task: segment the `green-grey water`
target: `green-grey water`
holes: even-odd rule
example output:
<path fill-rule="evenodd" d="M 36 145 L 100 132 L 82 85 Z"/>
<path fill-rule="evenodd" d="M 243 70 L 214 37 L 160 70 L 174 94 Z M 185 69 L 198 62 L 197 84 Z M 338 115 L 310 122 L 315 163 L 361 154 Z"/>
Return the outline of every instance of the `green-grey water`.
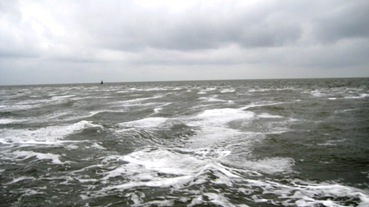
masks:
<path fill-rule="evenodd" d="M 0 206 L 240 206 L 369 206 L 369 79 L 252 80 L 124 83 L 24 86 L 0 86 Z"/>

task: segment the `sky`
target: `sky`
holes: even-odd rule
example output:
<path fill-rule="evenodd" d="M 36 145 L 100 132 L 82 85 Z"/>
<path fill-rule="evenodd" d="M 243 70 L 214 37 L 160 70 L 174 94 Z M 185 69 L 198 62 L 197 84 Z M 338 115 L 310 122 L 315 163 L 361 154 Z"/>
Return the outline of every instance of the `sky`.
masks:
<path fill-rule="evenodd" d="M 306 1 L 282 0 L 177 0 L 81 0 L 0 0 L 0 85 L 65 83 L 110 82 L 238 79 L 306 78 L 353 77 L 369 77 L 369 0 L 312 0 Z"/>

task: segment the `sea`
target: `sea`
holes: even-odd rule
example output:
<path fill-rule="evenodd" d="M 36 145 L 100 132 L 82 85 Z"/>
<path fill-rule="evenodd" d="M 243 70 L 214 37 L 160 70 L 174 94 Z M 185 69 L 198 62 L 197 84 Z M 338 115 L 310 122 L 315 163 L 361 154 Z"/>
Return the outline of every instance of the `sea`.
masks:
<path fill-rule="evenodd" d="M 305 206 L 331 207 L 352 206 L 369 207 L 369 78 L 348 78 L 344 79 L 233 80 L 124 83 L 5 86 L 0 86 L 0 206 L 170 206 L 199 207 L 203 206 L 230 207 Z"/>

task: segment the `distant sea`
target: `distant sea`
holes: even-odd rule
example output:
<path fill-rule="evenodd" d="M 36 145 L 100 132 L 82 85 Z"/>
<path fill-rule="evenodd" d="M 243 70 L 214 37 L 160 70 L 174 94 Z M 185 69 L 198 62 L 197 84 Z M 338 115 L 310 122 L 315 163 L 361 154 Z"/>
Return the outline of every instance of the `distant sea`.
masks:
<path fill-rule="evenodd" d="M 221 206 L 225 207 L 268 206 L 369 206 L 369 78 L 356 79 L 315 79 L 204 81 L 84 84 L 23 86 L 0 86 L 0 206 Z"/>

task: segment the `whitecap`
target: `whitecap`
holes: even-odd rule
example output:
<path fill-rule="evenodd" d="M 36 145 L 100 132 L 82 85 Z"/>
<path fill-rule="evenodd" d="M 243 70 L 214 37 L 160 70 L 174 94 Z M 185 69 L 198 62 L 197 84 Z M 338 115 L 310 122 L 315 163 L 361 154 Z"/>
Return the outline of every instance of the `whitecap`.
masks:
<path fill-rule="evenodd" d="M 91 147 L 102 150 L 106 150 L 106 148 L 95 142 L 96 143 L 93 143 Z"/>
<path fill-rule="evenodd" d="M 233 88 L 225 88 L 227 89 L 223 89 L 219 92 L 224 93 L 231 93 L 235 92 L 235 89 Z"/>
<path fill-rule="evenodd" d="M 295 162 L 292 158 L 274 157 L 270 158 L 267 158 L 255 161 L 247 161 L 242 162 L 242 166 L 248 169 L 269 174 L 283 173 L 289 173 L 293 172 L 292 166 L 293 167 L 295 163 Z"/>
<path fill-rule="evenodd" d="M 223 125 L 233 120 L 242 119 L 251 119 L 254 117 L 254 113 L 249 111 L 244 111 L 240 109 L 227 108 L 223 108 L 221 109 L 214 109 L 206 110 L 203 112 L 197 115 L 197 119 L 198 118 L 202 119 L 203 125 L 211 125 L 216 126 Z"/>
<path fill-rule="evenodd" d="M 50 99 L 53 101 L 58 101 L 69 98 L 74 97 L 76 96 L 74 95 L 65 95 L 63 96 L 54 96 Z"/>
<path fill-rule="evenodd" d="M 1 137 L 0 138 L 0 143 L 7 144 L 12 144 L 35 145 L 44 144 L 47 145 L 57 145 L 67 141 L 60 140 L 71 134 L 82 130 L 86 128 L 96 127 L 102 129 L 100 128 L 104 128 L 100 125 L 94 124 L 88 121 L 81 121 L 74 124 L 69 125 L 65 126 L 51 126 L 42 128 L 34 129 L 4 129 L 0 130 Z M 71 142 L 70 140 L 66 142 Z"/>
<path fill-rule="evenodd" d="M 39 153 L 31 151 L 14 151 L 16 152 L 12 152 L 12 157 L 13 155 L 15 159 L 25 160 L 26 159 L 34 157 L 39 160 L 52 160 L 50 161 L 54 164 L 64 164 L 64 162 L 60 161 L 60 155 L 56 155 L 51 153 Z"/>
<path fill-rule="evenodd" d="M 122 123 L 119 125 L 126 127 L 130 127 L 147 128 L 152 128 L 157 127 L 164 123 L 168 120 L 168 118 L 160 117 L 148 117 L 150 118 L 146 118 L 138 120 L 127 122 Z"/>
<path fill-rule="evenodd" d="M 228 102 L 225 100 L 217 98 L 217 96 L 212 96 L 210 97 L 200 97 L 199 100 L 203 100 L 209 102 Z"/>
<path fill-rule="evenodd" d="M 284 118 L 282 116 L 276 115 L 272 115 L 267 113 L 264 113 L 260 114 L 256 117 L 261 118 L 271 119 Z"/>
<path fill-rule="evenodd" d="M 16 123 L 23 122 L 24 120 L 15 119 L 1 118 L 0 121 L 0 126 L 1 124 L 5 124 Z"/>
<path fill-rule="evenodd" d="M 103 180 L 108 180 L 115 177 L 123 177 L 130 180 L 124 183 L 107 187 L 105 190 L 113 190 L 111 189 L 123 190 L 141 186 L 156 187 L 164 187 L 181 188 L 188 185 L 196 185 L 206 182 L 206 177 L 201 176 L 211 171 L 219 178 L 215 182 L 216 182 L 228 185 L 232 185 L 232 181 L 229 179 L 239 177 L 229 169 L 212 158 L 199 158 L 193 155 L 193 151 L 179 151 L 181 149 L 176 149 L 177 151 L 170 150 L 163 148 L 159 148 L 155 149 L 151 148 L 146 148 L 118 158 L 108 158 L 111 159 L 119 159 L 128 163 L 118 167 L 110 171 L 105 173 Z"/>
<path fill-rule="evenodd" d="M 16 183 L 21 181 L 28 180 L 35 180 L 35 179 L 34 177 L 24 176 L 20 176 L 22 177 L 13 178 L 13 180 L 5 184 L 7 185 Z"/>
<path fill-rule="evenodd" d="M 360 94 L 357 96 L 352 96 L 354 95 L 348 96 L 343 97 L 346 99 L 362 99 L 368 97 L 369 97 L 369 94 L 363 93 L 361 94 Z"/>

